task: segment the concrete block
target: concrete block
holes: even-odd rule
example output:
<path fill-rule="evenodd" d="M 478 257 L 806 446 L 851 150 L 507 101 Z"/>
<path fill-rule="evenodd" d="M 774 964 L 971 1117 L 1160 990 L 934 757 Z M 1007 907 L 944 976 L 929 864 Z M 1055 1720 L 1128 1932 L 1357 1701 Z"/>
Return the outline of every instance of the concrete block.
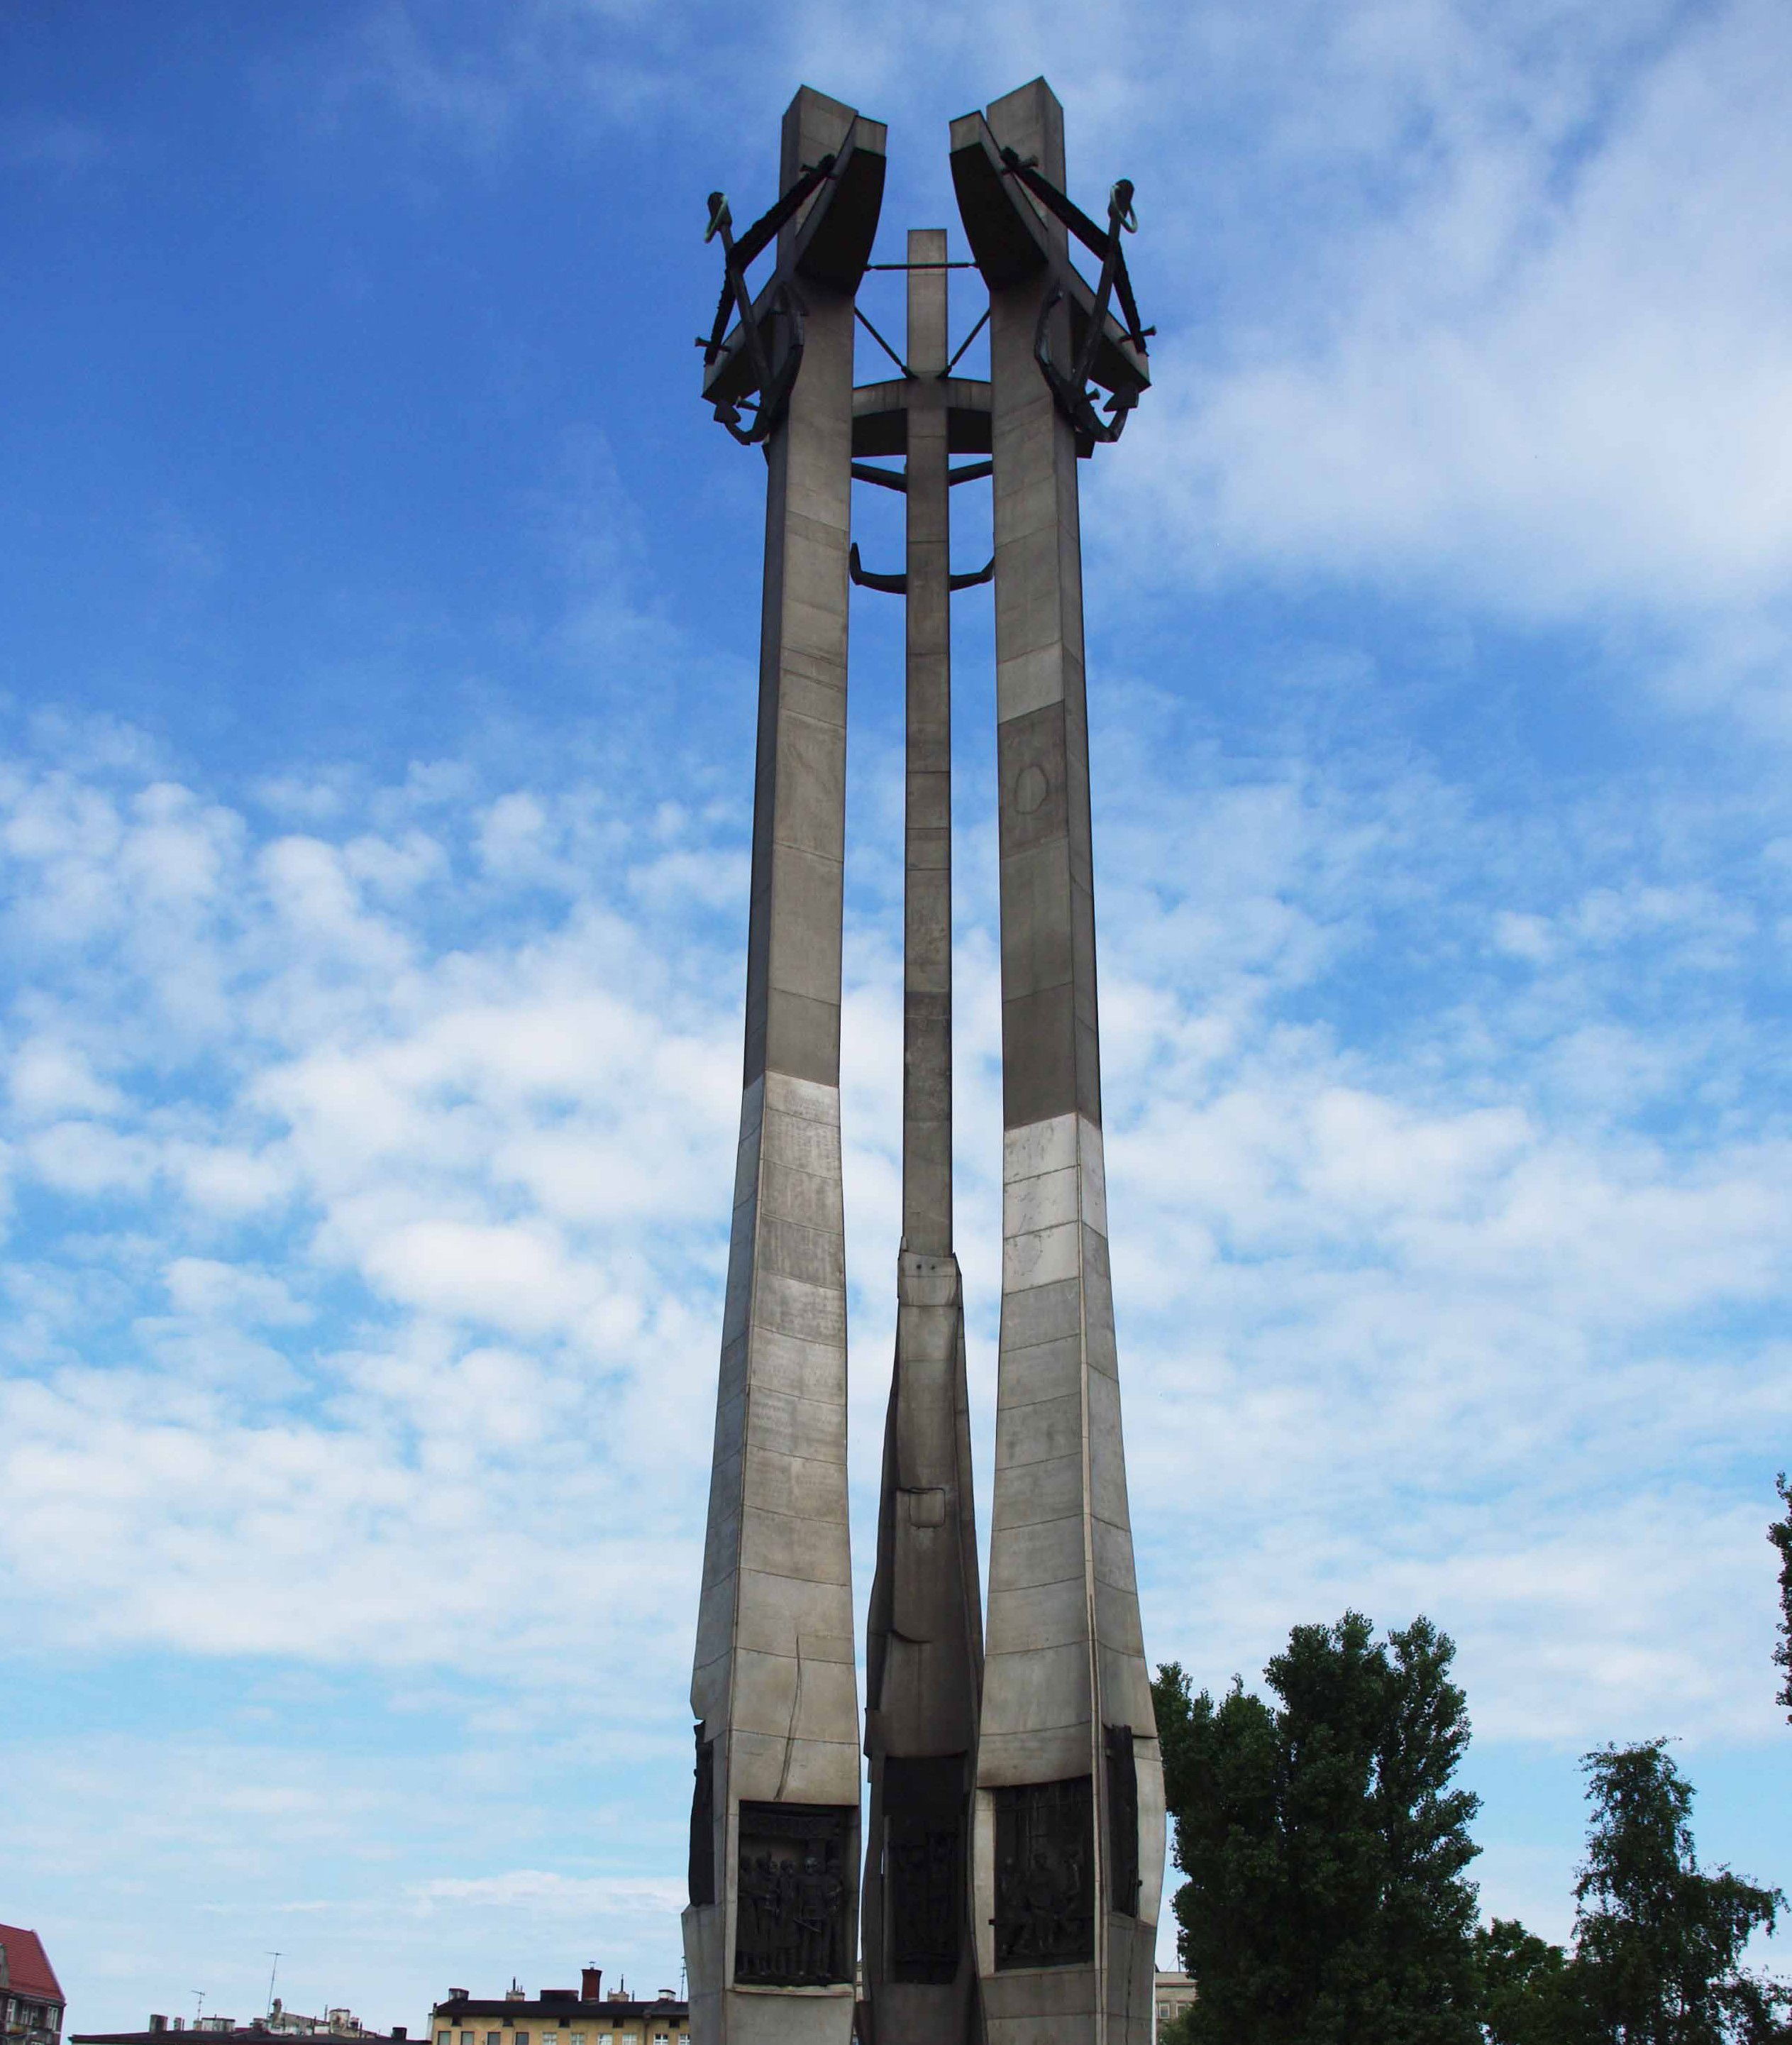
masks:
<path fill-rule="evenodd" d="M 771 914 L 768 972 L 771 990 L 838 1006 L 840 994 L 842 868 L 839 858 L 781 842 L 776 850 L 779 892 Z"/>
<path fill-rule="evenodd" d="M 1104 1713 L 1108 1723 L 1125 1723 L 1155 1731 L 1155 1717 L 1146 1664 L 1137 1653 L 1099 1646 L 1095 1654 Z"/>
<path fill-rule="evenodd" d="M 1002 1352 L 999 1377 L 1001 1403 L 1005 1409 L 1019 1409 L 1044 1400 L 1081 1396 L 1081 1379 L 1083 1365 L 1083 1345 L 1079 1337 L 1074 1334 L 1056 1341 L 1034 1345 L 1022 1350 L 1010 1348 Z"/>
<path fill-rule="evenodd" d="M 829 1080 L 838 1076 L 840 1052 L 840 1012 L 837 1002 L 808 997 L 773 987 L 768 990 L 764 1001 L 763 1064 L 778 1073 Z"/>
<path fill-rule="evenodd" d="M 820 1461 L 844 1469 L 846 1452 L 846 1425 L 844 1403 L 809 1400 L 761 1388 L 755 1391 L 747 1431 L 748 1442 L 756 1450 Z"/>
<path fill-rule="evenodd" d="M 779 774 L 774 826 L 775 841 L 837 861 L 843 857 L 844 792 L 845 770 L 845 737 L 843 726 L 813 721 L 796 714 L 786 706 L 780 719 Z"/>
<path fill-rule="evenodd" d="M 1105 1142 L 1100 1126 L 1079 1116 L 1078 1122 L 1079 1145 L 1083 1177 L 1083 1218 L 1086 1224 L 1105 1237 L 1109 1234 L 1105 1169 Z"/>
<path fill-rule="evenodd" d="M 984 1991 L 987 2012 L 993 2021 L 1025 2020 L 1033 2022 L 1091 2016 L 1096 2005 L 1097 1974 L 1093 1966 L 1073 1966 L 1005 1970 L 992 1976 Z"/>
<path fill-rule="evenodd" d="M 1067 848 L 1061 836 L 1019 849 L 1003 858 L 1001 872 L 1001 949 L 1005 1007 L 1045 988 L 1067 988 L 1072 979 L 1073 950 Z"/>
<path fill-rule="evenodd" d="M 850 1585 L 837 1580 L 805 1583 L 781 1574 L 744 1570 L 740 1576 L 735 1620 L 736 1650 L 795 1656 L 799 1636 L 852 1634 Z"/>
<path fill-rule="evenodd" d="M 1129 1529 L 1113 1524 L 1096 1515 L 1090 1515 L 1090 1543 L 1094 1580 L 1098 1585 L 1105 1585 L 1135 1596 L 1136 1589 L 1133 1550 Z"/>
<path fill-rule="evenodd" d="M 775 1736 L 782 1741 L 794 1731 L 799 1667 L 796 1657 L 748 1652 L 736 1656 L 731 1719 L 735 1734 L 754 1733 Z"/>
<path fill-rule="evenodd" d="M 844 1249 L 842 1234 L 835 1230 L 810 1227 L 764 1212 L 759 1217 L 758 1231 L 758 1265 L 762 1284 L 768 1277 L 783 1277 L 821 1288 L 844 1289 Z"/>
<path fill-rule="evenodd" d="M 840 1141 L 838 1126 L 803 1115 L 767 1111 L 763 1141 L 764 1163 L 838 1182 L 840 1176 Z M 767 1079 L 789 1080 L 790 1074 L 775 1070 L 767 1073 Z"/>
<path fill-rule="evenodd" d="M 856 1709 L 852 1719 L 852 1738 L 843 1743 L 811 1738 L 791 1743 L 788 1769 L 784 1778 L 784 1800 L 839 1805 L 857 1803 L 862 1786 L 859 1744 Z"/>
<path fill-rule="evenodd" d="M 1006 719 L 1033 711 L 1045 705 L 1063 702 L 1064 693 L 1064 665 L 1060 646 L 1052 644 L 1002 657 L 999 653 L 997 664 L 997 707 L 998 718 Z"/>
<path fill-rule="evenodd" d="M 755 1293 L 754 1325 L 813 1342 L 829 1343 L 844 1350 L 846 1337 L 844 1296 L 837 1288 L 814 1284 L 767 1272 L 761 1273 Z"/>
<path fill-rule="evenodd" d="M 1144 1651 L 1136 1593 L 1097 1581 L 1094 1585 L 1095 1635 L 1104 1646 L 1120 1654 L 1142 1656 Z"/>
<path fill-rule="evenodd" d="M 1023 1639 L 1009 1646 L 1005 1630 L 998 1627 L 993 1612 L 986 1647 L 984 1708 L 981 1735 L 984 1743 L 1011 1733 L 1057 1733 L 1068 1727 L 1086 1727 L 1090 1721 L 1091 1671 L 1086 1641 L 1036 1644 Z M 980 1750 L 979 1780 L 992 1780 L 982 1762 Z"/>
<path fill-rule="evenodd" d="M 988 1602 L 987 1633 L 992 1651 L 998 1641 L 1006 1651 L 1039 1651 L 1074 1646 L 1083 1650 L 1089 1638 L 1090 1615 L 1080 1557 L 1075 1575 L 1067 1581 L 1009 1589 L 997 1589 L 992 1579 Z"/>
<path fill-rule="evenodd" d="M 753 1396 L 766 1393 L 786 1396 L 836 1408 L 843 1408 L 845 1398 L 845 1359 L 840 1344 L 833 1341 L 817 1342 L 760 1326 L 754 1330 L 752 1339 Z"/>
<path fill-rule="evenodd" d="M 1084 1564 L 1084 1536 L 1081 1518 L 1066 1518 L 1011 1528 L 1005 1537 L 999 1555 L 992 1558 L 990 1591 L 993 1597 L 998 1592 L 1075 1579 L 1080 1585 Z"/>
<path fill-rule="evenodd" d="M 767 1161 L 762 1171 L 760 1207 L 767 1219 L 795 1223 L 839 1236 L 844 1234 L 844 1204 L 840 1180 L 836 1177 L 794 1170 L 780 1163 Z"/>
<path fill-rule="evenodd" d="M 1079 1122 L 1074 1113 L 1064 1113 L 1043 1121 L 1006 1129 L 1004 1134 L 1003 1171 L 1005 1184 L 1031 1177 L 1075 1167 L 1078 1161 Z"/>
<path fill-rule="evenodd" d="M 1056 1172 L 1040 1173 L 1028 1178 L 1005 1181 L 1002 1227 L 1006 1239 L 1067 1223 L 1075 1223 L 1081 1219 L 1082 1176 L 1074 1166 Z"/>
<path fill-rule="evenodd" d="M 1067 983 L 1003 999 L 1003 1096 L 1005 1125 L 1020 1126 L 1075 1111 L 1079 1102 L 1077 1056 L 1073 1032 L 1072 990 Z"/>
<path fill-rule="evenodd" d="M 1071 1459 L 1081 1466 L 1083 1443 L 1083 1403 L 1079 1392 L 1055 1400 L 1039 1400 L 998 1413 L 995 1445 L 995 1466 L 1006 1498 L 1013 1499 L 1017 1488 L 1027 1482 L 1024 1471 Z"/>
<path fill-rule="evenodd" d="M 998 727 L 998 770 L 1001 780 L 999 842 L 1003 861 L 1029 849 L 1064 837 L 1069 827 L 1068 793 L 1062 703 L 1053 703 L 1005 721 Z"/>
<path fill-rule="evenodd" d="M 1005 1294 L 1059 1284 L 1079 1277 L 1086 1241 L 1101 1241 L 1072 1219 L 1059 1225 L 1006 1236 L 1003 1246 L 1002 1280 Z"/>
<path fill-rule="evenodd" d="M 1025 1461 L 1013 1467 L 997 1466 L 994 1490 L 992 1526 L 996 1531 L 1071 1515 L 1080 1520 L 1084 1505 L 1083 1484 L 1083 1467 L 1081 1454 L 1071 1454 L 1048 1461 Z M 998 1431 L 1006 1417 L 998 1411 Z"/>
<path fill-rule="evenodd" d="M 819 1544 L 815 1556 L 815 1581 L 836 1581 L 838 1566 L 823 1558 L 836 1555 L 843 1566 L 845 1554 L 846 1485 L 844 1469 L 836 1458 L 817 1459 L 749 1449 L 745 1459 L 744 1487 L 743 1566 L 746 1566 L 753 1519 L 756 1515 L 794 1521 Z"/>
<path fill-rule="evenodd" d="M 837 1132 L 840 1123 L 840 1092 L 836 1083 L 814 1083 L 799 1077 L 771 1073 L 765 1080 L 765 1117 L 790 1117 L 832 1127 Z"/>

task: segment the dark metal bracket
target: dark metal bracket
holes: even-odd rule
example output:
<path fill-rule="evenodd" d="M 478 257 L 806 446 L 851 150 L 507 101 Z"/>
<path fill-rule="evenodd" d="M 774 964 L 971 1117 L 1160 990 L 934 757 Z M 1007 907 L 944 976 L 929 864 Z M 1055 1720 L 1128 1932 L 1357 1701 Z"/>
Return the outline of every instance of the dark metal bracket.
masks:
<path fill-rule="evenodd" d="M 1110 191 L 1106 231 L 1103 231 L 1029 162 L 1008 147 L 1000 151 L 1003 169 L 1033 196 L 1101 261 L 1102 267 L 1080 348 L 1069 374 L 1059 368 L 1052 351 L 1052 315 L 1067 295 L 1061 277 L 1054 279 L 1042 302 L 1035 337 L 1034 355 L 1059 411 L 1077 433 L 1079 453 L 1089 453 L 1096 443 L 1117 441 L 1139 396 L 1136 390 L 1115 388 L 1098 411 L 1095 399 L 1100 387 L 1090 379 L 1111 305 L 1117 298 L 1126 325 L 1123 339 L 1144 353 L 1145 340 L 1156 330 L 1142 325 L 1124 252 L 1121 235 L 1136 231 L 1133 183 L 1126 179 L 1117 181 Z"/>
<path fill-rule="evenodd" d="M 906 494 L 908 479 L 904 473 L 854 460 L 850 466 L 853 479 Z M 994 471 L 993 460 L 964 464 L 948 471 L 948 486 L 954 486 L 990 477 Z"/>
<path fill-rule="evenodd" d="M 725 275 L 710 335 L 699 338 L 706 369 L 713 366 L 722 351 L 732 314 L 737 315 L 759 398 L 756 406 L 731 400 L 717 402 L 713 415 L 741 445 L 753 445 L 765 441 L 783 417 L 803 358 L 805 306 L 793 283 L 782 280 L 772 294 L 769 309 L 773 323 L 784 327 L 784 346 L 775 372 L 746 276 L 748 266 L 773 241 L 780 229 L 833 171 L 836 159 L 830 154 L 805 170 L 789 190 L 736 241 L 725 194 L 711 192 L 705 241 L 721 239 Z M 741 424 L 742 409 L 748 412 L 748 423 Z"/>
<path fill-rule="evenodd" d="M 849 549 L 848 565 L 851 581 L 856 585 L 889 593 L 906 595 L 909 587 L 906 573 L 889 574 L 866 570 L 862 566 L 856 542 Z M 949 591 L 956 592 L 993 581 L 996 564 L 993 557 L 983 569 L 974 572 L 950 574 L 948 580 Z"/>

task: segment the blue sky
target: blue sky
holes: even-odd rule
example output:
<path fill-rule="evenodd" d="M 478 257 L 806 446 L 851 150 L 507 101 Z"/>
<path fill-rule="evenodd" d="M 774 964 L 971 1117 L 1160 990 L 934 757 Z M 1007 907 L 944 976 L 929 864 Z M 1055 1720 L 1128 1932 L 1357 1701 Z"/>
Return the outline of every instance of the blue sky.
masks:
<path fill-rule="evenodd" d="M 83 2028 L 206 2006 L 246 2017 L 278 1948 L 283 1988 L 418 2023 L 449 1985 L 672 1984 L 688 1765 L 685 1693 L 736 1112 L 761 473 L 696 400 L 705 193 L 748 216 L 772 189 L 779 114 L 808 81 L 888 120 L 893 152 L 882 256 L 909 225 L 952 225 L 945 124 L 1043 70 L 1064 99 L 1074 188 L 1136 183 L 1157 385 L 1125 440 L 1084 472 L 1110 1203 L 1148 1649 L 1202 1681 L 1253 1677 L 1293 1623 L 1425 1612 L 1458 1640 L 1489 1907 L 1559 1935 L 1582 1827 L 1575 1758 L 1607 1739 L 1667 1734 L 1698 1791 L 1707 1857 L 1787 1882 L 1792 1734 L 1771 1704 L 1775 1469 L 1792 1464 L 1792 19 L 1770 4 L 992 4 L 754 10 L 517 0 L 502 8 L 17 0 L 0 18 L 0 866 L 4 868 L 6 1312 L 0 1317 L 1 1915 L 44 1932 Z M 898 1200 L 898 607 L 856 596 L 845 1047 L 859 1591 L 887 1367 Z M 986 591 L 959 609 L 959 1215 L 986 1469 L 992 1404 L 999 1137 Z M 960 564 L 987 556 L 986 497 L 959 491 Z M 861 506 L 868 559 L 894 553 L 893 502 Z"/>

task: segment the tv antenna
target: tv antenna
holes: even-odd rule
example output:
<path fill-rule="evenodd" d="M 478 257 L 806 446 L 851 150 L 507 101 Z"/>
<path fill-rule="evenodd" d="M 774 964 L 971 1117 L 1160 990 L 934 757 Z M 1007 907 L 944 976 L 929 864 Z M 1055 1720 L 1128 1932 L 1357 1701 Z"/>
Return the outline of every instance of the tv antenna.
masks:
<path fill-rule="evenodd" d="M 202 2016 L 206 1991 L 190 1990 L 196 1997 L 195 2020 L 196 2028 Z"/>
<path fill-rule="evenodd" d="M 274 2000 L 274 1990 L 279 1958 L 282 1955 L 279 1950 L 272 1950 L 270 1954 L 273 1964 L 271 1970 L 267 1999 L 267 2014 L 271 2016 Z"/>

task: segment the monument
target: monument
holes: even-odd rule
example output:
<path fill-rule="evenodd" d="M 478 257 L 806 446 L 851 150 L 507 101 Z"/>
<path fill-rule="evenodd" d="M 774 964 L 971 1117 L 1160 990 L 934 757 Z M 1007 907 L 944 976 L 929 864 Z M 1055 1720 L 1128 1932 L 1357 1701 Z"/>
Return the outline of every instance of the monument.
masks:
<path fill-rule="evenodd" d="M 1042 79 L 951 125 L 951 167 L 971 262 L 953 263 L 943 229 L 907 237 L 908 332 L 899 356 L 856 308 L 881 210 L 884 127 L 806 87 L 785 114 L 779 200 L 738 237 L 724 195 L 709 200 L 725 280 L 705 352 L 704 396 L 733 437 L 764 453 L 767 495 L 743 1098 L 706 1554 L 691 1696 L 697 1727 L 685 1935 L 695 2045 L 845 2045 L 856 2021 L 867 2045 L 1148 2045 L 1163 1839 L 1162 1775 L 1140 1630 L 1124 1468 L 1104 1192 L 1076 462 L 1117 435 L 1148 382 L 1145 342 L 1123 254 L 1132 187 L 1115 185 L 1102 228 L 1067 197 L 1061 107 Z M 860 1870 L 858 1708 L 847 1514 L 845 1301 L 839 1093 L 848 606 L 853 583 L 905 600 L 906 728 L 902 1209 L 896 1337 L 867 1646 L 869 1824 Z M 961 1283 L 952 1230 L 950 596 L 991 581 L 995 597 L 1005 1135 L 1002 1291 L 986 1646 L 979 1586 Z M 904 495 L 907 545 L 901 572 L 867 570 L 850 539 L 853 481 Z M 950 563 L 951 491 L 991 479 L 995 553 L 985 568 L 955 574 Z M 949 353 L 951 274 L 975 268 L 990 305 Z M 870 329 L 898 374 L 854 387 L 858 325 Z M 990 378 L 954 373 L 986 320 Z M 1093 285 L 1071 260 L 1073 237 L 1099 268 Z M 863 1943 L 865 2001 L 855 2011 L 855 1962 Z"/>

